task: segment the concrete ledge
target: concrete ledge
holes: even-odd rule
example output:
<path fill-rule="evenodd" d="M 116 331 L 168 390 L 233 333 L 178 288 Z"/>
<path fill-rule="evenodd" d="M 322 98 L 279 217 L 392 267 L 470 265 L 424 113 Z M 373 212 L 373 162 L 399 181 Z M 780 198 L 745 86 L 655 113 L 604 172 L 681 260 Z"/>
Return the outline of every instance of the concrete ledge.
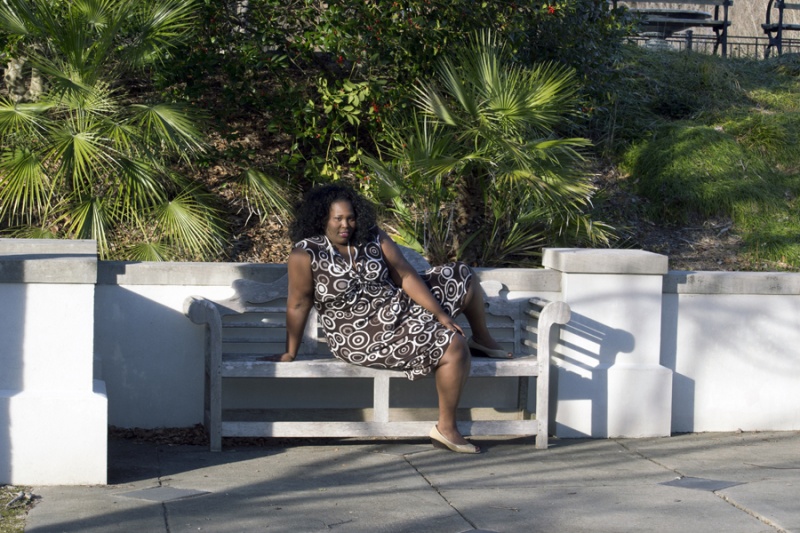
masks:
<path fill-rule="evenodd" d="M 34 283 L 95 284 L 97 277 L 97 250 L 95 241 L 80 240 L 20 239 L 0 239 L 0 283 Z"/>
<path fill-rule="evenodd" d="M 538 292 L 553 292 L 557 293 L 561 292 L 561 273 L 554 270 L 544 269 L 509 268 L 476 268 L 475 272 L 477 276 L 481 281 L 488 280 L 495 280 L 502 283 L 511 291 Z"/>
<path fill-rule="evenodd" d="M 70 256 L 74 257 L 83 256 L 97 257 L 97 246 L 95 240 L 27 239 L 18 239 L 0 238 L 0 256 L 19 255 L 34 256 L 47 256 L 58 255 L 64 257 Z"/>
<path fill-rule="evenodd" d="M 554 249 L 545 249 L 543 257 L 543 266 L 566 273 L 605 274 L 647 274 L 662 275 L 668 273 L 668 256 L 640 250 L 610 249 Z"/>
<path fill-rule="evenodd" d="M 271 282 L 286 274 L 286 264 L 229 263 L 184 263 L 162 262 L 100 262 L 98 268 L 97 285 L 160 285 L 183 286 L 230 286 L 233 279 L 245 279 L 262 282 Z"/>
<path fill-rule="evenodd" d="M 708 272 L 670 271 L 664 279 L 663 290 L 664 294 L 735 294 L 742 295 L 746 294 L 755 295 L 795 295 L 800 294 L 800 274 L 796 273 L 732 272 Z"/>
<path fill-rule="evenodd" d="M 158 285 L 181 286 L 230 286 L 233 280 L 242 279 L 271 283 L 286 274 L 286 264 L 230 263 L 168 263 L 100 262 L 98 266 L 97 279 L 98 285 Z M 512 291 L 560 292 L 561 282 L 561 273 L 552 270 L 516 268 L 477 268 L 476 274 L 480 280 L 491 279 L 499 281 Z"/>

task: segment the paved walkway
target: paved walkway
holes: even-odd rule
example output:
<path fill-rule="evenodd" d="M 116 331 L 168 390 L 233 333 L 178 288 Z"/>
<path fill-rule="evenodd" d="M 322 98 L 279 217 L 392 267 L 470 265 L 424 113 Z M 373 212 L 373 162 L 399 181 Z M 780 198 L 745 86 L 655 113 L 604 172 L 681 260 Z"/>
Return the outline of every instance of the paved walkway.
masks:
<path fill-rule="evenodd" d="M 156 445 L 113 439 L 109 446 L 109 486 L 86 487 L 36 487 L 33 492 L 41 498 L 28 516 L 26 533 L 98 532 L 312 532 L 316 531 L 437 533 L 486 532 L 710 532 L 743 533 L 800 531 L 800 432 L 733 433 L 692 434 L 654 439 L 586 440 L 553 440 L 549 450 L 537 452 L 528 440 L 480 441 L 488 451 L 478 456 L 460 455 L 435 449 L 425 442 L 342 442 L 314 446 L 242 447 L 213 454 L 201 447 Z"/>

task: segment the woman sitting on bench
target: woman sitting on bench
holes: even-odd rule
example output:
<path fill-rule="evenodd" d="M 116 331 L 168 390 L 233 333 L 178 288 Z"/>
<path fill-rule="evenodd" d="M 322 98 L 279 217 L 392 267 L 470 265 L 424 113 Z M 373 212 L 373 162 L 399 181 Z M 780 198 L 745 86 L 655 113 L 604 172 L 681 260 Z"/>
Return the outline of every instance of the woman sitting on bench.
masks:
<path fill-rule="evenodd" d="M 468 266 L 459 262 L 433 268 L 421 274 L 415 271 L 389 236 L 377 227 L 374 210 L 367 200 L 350 188 L 335 184 L 312 188 L 295 210 L 295 218 L 290 227 L 290 236 L 296 244 L 288 259 L 287 339 L 285 352 L 280 361 L 293 361 L 298 353 L 309 312 L 315 305 L 332 352 L 337 358 L 356 365 L 404 371 L 411 381 L 434 372 L 439 402 L 439 418 L 430 435 L 434 444 L 461 453 L 480 453 L 480 448 L 468 442 L 457 429 L 456 412 L 462 390 L 469 374 L 471 350 L 477 355 L 502 358 L 512 357 L 491 336 L 485 322 L 483 295 Z M 454 319 L 463 311 L 474 335 L 467 340 Z"/>

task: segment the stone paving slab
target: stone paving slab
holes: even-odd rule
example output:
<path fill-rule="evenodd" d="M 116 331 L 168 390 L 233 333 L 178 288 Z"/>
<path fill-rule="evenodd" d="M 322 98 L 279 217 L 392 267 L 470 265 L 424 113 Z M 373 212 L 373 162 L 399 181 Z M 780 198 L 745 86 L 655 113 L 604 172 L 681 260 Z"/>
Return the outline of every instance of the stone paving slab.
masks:
<path fill-rule="evenodd" d="M 505 491 L 445 490 L 442 494 L 478 528 L 500 532 L 532 532 L 608 533 L 631 532 L 672 533 L 677 532 L 774 533 L 775 529 L 731 505 L 712 493 L 647 484 L 637 484 L 629 486 L 560 486 L 556 488 L 545 487 L 521 492 Z"/>
<path fill-rule="evenodd" d="M 721 496 L 733 505 L 754 515 L 777 530 L 782 531 L 800 532 L 800 482 L 796 475 L 794 479 L 788 479 L 768 480 L 744 484 L 721 492 Z"/>
<path fill-rule="evenodd" d="M 535 450 L 528 439 L 483 440 L 484 455 L 461 455 L 434 449 L 425 441 L 345 441 L 315 445 L 242 447 L 213 454 L 203 447 L 158 445 L 125 441 L 109 442 L 109 485 L 93 487 L 33 487 L 38 502 L 28 515 L 26 533 L 101 533 L 110 532 L 183 533 L 202 531 L 219 533 L 259 531 L 304 532 L 322 531 L 407 533 L 530 532 L 724 531 L 728 533 L 799 533 L 800 432 L 684 435 L 658 439 L 554 440 L 548 450 Z"/>

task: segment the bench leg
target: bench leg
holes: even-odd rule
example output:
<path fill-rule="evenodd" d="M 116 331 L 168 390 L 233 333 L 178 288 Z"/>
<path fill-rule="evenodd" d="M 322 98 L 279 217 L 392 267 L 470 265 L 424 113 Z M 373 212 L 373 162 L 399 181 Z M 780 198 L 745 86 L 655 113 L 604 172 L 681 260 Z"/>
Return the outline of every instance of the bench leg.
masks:
<path fill-rule="evenodd" d="M 207 347 L 206 372 L 206 393 L 208 406 L 207 425 L 210 442 L 210 451 L 215 452 L 221 451 L 222 415 L 222 381 L 220 369 L 221 365 L 221 325 L 216 328 L 209 328 L 209 343 Z"/>
<path fill-rule="evenodd" d="M 373 418 L 374 422 L 385 423 L 389 423 L 389 413 L 390 379 L 387 373 L 383 373 L 373 379 Z"/>

